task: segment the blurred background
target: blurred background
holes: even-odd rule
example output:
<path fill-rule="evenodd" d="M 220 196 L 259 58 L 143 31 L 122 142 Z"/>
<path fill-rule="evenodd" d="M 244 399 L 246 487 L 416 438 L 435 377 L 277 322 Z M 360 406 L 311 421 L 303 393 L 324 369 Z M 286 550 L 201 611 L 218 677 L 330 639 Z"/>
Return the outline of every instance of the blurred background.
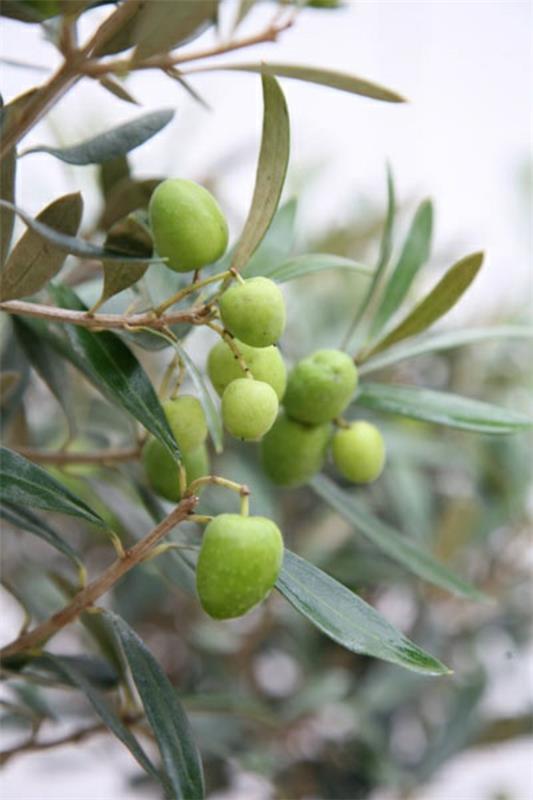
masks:
<path fill-rule="evenodd" d="M 423 584 L 370 548 L 357 532 L 307 490 L 274 491 L 258 469 L 254 449 L 232 444 L 215 461 L 215 472 L 251 484 L 254 511 L 279 520 L 289 546 L 362 595 L 399 628 L 455 669 L 451 678 L 427 679 L 344 651 L 316 631 L 278 596 L 240 621 L 215 624 L 199 611 L 177 559 L 138 567 L 116 590 L 108 603 L 136 627 L 182 693 L 205 760 L 210 799 L 263 800 L 270 798 L 400 800 L 529 800 L 533 795 L 531 593 L 531 442 L 523 435 L 495 439 L 376 415 L 391 454 L 387 471 L 365 497 L 376 512 L 493 596 L 495 603 L 482 605 L 456 599 Z M 457 258 L 479 248 L 486 250 L 486 265 L 464 301 L 442 323 L 441 328 L 525 321 L 531 310 L 532 225 L 531 174 L 532 5 L 527 2 L 353 2 L 336 9 L 305 9 L 277 44 L 261 46 L 227 61 L 267 59 L 340 68 L 394 89 L 409 99 L 398 107 L 287 80 L 283 81 L 292 123 L 292 153 L 283 208 L 262 252 L 264 258 L 314 251 L 336 253 L 374 264 L 385 210 L 385 164 L 392 164 L 399 203 L 398 247 L 419 201 L 431 195 L 437 208 L 433 253 L 413 292 L 420 297 Z M 204 182 L 217 196 L 237 236 L 251 200 L 262 113 L 258 76 L 222 72 L 193 77 L 192 83 L 211 108 L 206 111 L 171 80 L 149 72 L 127 80 L 128 90 L 148 108 L 176 107 L 174 123 L 129 157 L 135 179 L 181 176 Z M 121 746 L 104 735 L 57 750 L 20 756 L 6 764 L 1 784 L 5 800 L 72 800 L 158 797 Z M 441 388 L 527 412 L 531 385 L 528 344 L 500 341 L 407 361 L 377 377 Z M 366 283 L 345 273 L 330 273 L 288 285 L 289 326 L 281 346 L 290 361 L 319 346 L 339 346 Z M 18 204 L 33 214 L 58 195 L 81 188 L 86 202 L 85 231 L 97 231 L 105 205 L 98 169 L 68 167 L 36 153 L 20 160 Z M 88 80 L 74 90 L 24 142 L 71 144 L 136 115 L 134 107 L 115 101 Z M 63 604 L 60 561 L 35 539 L 5 537 L 4 571 L 39 620 Z M 126 489 L 131 475 L 123 468 L 62 475 L 102 509 L 126 535 L 140 536 L 151 524 L 148 510 Z M 45 386 L 33 376 L 14 435 L 51 448 L 60 438 L 64 420 Z M 2 19 L 1 56 L 52 69 L 57 57 L 37 27 Z M 122 419 L 98 398 L 72 382 L 84 433 L 92 442 L 129 435 Z M 89 712 L 80 696 L 52 684 L 42 691 L 44 730 L 68 733 Z M 1 64 L 5 102 L 44 79 L 46 72 Z M 109 559 L 108 544 L 81 529 L 74 532 L 95 571 Z M 54 639 L 57 652 L 76 653 L 94 648 L 81 625 Z M 1 641 L 12 639 L 20 622 L 19 605 L 4 591 Z M 259 1 L 241 26 L 242 35 L 264 27 L 275 5 Z M 2 728 L 6 748 L 23 737 L 26 721 L 5 712 Z M 187 339 L 187 349 L 201 364 L 214 339 L 200 330 Z M 211 513 L 233 508 L 232 499 L 211 489 L 203 501 Z M 169 355 L 142 354 L 155 380 Z M 106 13 L 98 8 L 82 18 L 87 31 Z M 229 24 L 237 4 L 224 0 L 222 21 Z M 83 284 L 84 297 L 96 299 L 97 280 Z M 213 41 L 209 33 L 189 46 L 193 50 Z"/>

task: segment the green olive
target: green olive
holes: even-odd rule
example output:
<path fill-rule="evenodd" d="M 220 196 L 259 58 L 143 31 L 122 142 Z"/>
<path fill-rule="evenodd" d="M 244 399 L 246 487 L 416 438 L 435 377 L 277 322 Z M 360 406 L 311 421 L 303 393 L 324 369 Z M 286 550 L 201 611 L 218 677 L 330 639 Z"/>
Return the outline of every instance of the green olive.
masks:
<path fill-rule="evenodd" d="M 274 389 L 268 384 L 264 382 L 246 378 L 239 378 L 228 385 L 222 396 L 222 415 L 224 424 L 229 433 L 237 438 L 253 441 L 261 439 L 272 426 L 278 413 L 279 403 Z"/>
<path fill-rule="evenodd" d="M 174 271 L 185 272 L 201 268 L 218 260 L 225 252 L 228 242 L 228 229 L 226 220 L 217 202 L 207 189 L 189 180 L 179 179 L 167 179 L 157 186 L 150 199 L 149 208 L 150 223 L 156 250 L 159 256 L 168 259 L 165 264 Z"/>
<path fill-rule="evenodd" d="M 242 283 L 235 284 L 225 291 L 219 301 L 221 318 L 225 326 L 233 335 L 246 344 L 255 347 L 266 347 L 275 343 L 280 337 L 284 330 L 286 319 L 285 306 L 283 296 L 277 285 L 272 281 L 263 277 L 257 277 L 246 280 Z"/>
<path fill-rule="evenodd" d="M 325 461 L 328 444 L 331 436 L 332 429 L 331 422 L 315 426 L 294 421 L 282 413 L 261 442 L 261 458 L 264 471 L 273 482 L 281 486 L 294 487 L 305 483 L 322 468 Z"/>
<path fill-rule="evenodd" d="M 163 402 L 163 408 L 171 430 L 181 450 L 185 452 L 190 451 L 200 446 L 205 440 L 207 436 L 207 424 L 204 411 L 200 402 L 197 398 L 189 395 L 183 395 Z"/>
<path fill-rule="evenodd" d="M 179 479 L 179 468 L 177 463 L 165 447 L 156 438 L 150 438 L 143 448 L 142 459 L 145 471 L 149 482 L 154 491 L 171 502 L 178 502 L 181 498 Z M 203 477 L 209 474 L 209 458 L 206 445 L 202 444 L 192 451 L 182 453 L 182 461 L 186 475 L 187 486 L 198 478 Z"/>
<path fill-rule="evenodd" d="M 377 479 L 383 470 L 385 462 L 385 444 L 381 433 L 377 427 L 365 421 L 359 421 L 351 424 L 348 428 L 338 430 L 333 437 L 332 448 L 333 460 L 340 473 L 350 481 L 358 483 L 368 483 Z"/>
<path fill-rule="evenodd" d="M 274 522 L 264 517 L 248 517 L 235 514 L 221 514 L 212 520 L 205 530 L 197 564 L 196 581 L 198 594 L 203 608 L 212 618 L 225 619 L 241 616 L 266 598 L 276 581 L 283 559 L 283 539 L 280 531 Z"/>
<path fill-rule="evenodd" d="M 254 379 L 268 383 L 275 391 L 280 401 L 283 396 L 286 384 L 286 368 L 279 349 L 274 345 L 262 348 L 251 347 L 236 339 L 235 343 Z M 217 393 L 221 396 L 228 384 L 237 379 L 245 377 L 245 373 L 234 353 L 225 341 L 219 341 L 211 350 L 208 357 L 207 370 L 211 381 Z"/>
<path fill-rule="evenodd" d="M 334 419 L 344 411 L 353 396 L 357 383 L 357 370 L 352 360 L 347 354 L 340 351 L 324 349 L 316 352 L 298 362 L 290 374 L 283 402 L 288 415 L 299 421 L 314 424 L 319 424 Z"/>

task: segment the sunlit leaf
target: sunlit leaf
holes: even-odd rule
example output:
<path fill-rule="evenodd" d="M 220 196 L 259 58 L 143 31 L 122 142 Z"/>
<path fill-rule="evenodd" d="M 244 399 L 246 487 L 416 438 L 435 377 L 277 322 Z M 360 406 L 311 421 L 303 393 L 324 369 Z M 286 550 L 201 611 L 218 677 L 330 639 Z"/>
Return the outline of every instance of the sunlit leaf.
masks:
<path fill-rule="evenodd" d="M 482 265 L 483 259 L 483 253 L 475 253 L 462 259 L 452 266 L 429 294 L 410 312 L 406 318 L 370 350 L 368 356 L 376 354 L 388 348 L 393 344 L 422 332 L 447 313 L 458 301 L 475 278 Z"/>
<path fill-rule="evenodd" d="M 385 288 L 380 304 L 372 321 L 370 332 L 370 337 L 375 337 L 383 328 L 394 313 L 400 306 L 408 292 L 418 272 L 429 257 L 430 252 L 433 220 L 433 213 L 431 201 L 426 200 L 418 207 L 397 263 Z"/>
<path fill-rule="evenodd" d="M 363 499 L 354 493 L 343 490 L 325 476 L 319 475 L 310 480 L 310 485 L 313 490 L 347 520 L 354 525 L 356 529 L 388 556 L 401 564 L 417 576 L 455 594 L 477 600 L 487 600 L 486 595 L 455 574 L 446 566 L 435 559 L 419 545 L 406 538 L 376 517 L 367 509 Z"/>
<path fill-rule="evenodd" d="M 200 800 L 204 797 L 204 784 L 202 767 L 199 754 L 186 716 L 178 699 L 176 691 L 155 659 L 139 637 L 122 618 L 113 613 L 106 611 L 104 613 L 121 645 L 146 714 L 147 719 L 152 729 L 161 754 L 163 764 L 177 798 L 192 798 Z"/>
<path fill-rule="evenodd" d="M 393 347 L 385 353 L 371 357 L 359 366 L 359 374 L 364 375 L 387 367 L 408 359 L 429 353 L 443 351 L 472 344 L 502 339 L 533 339 L 533 327 L 522 325 L 497 325 L 488 327 L 471 328 L 464 330 L 445 332 L 426 337 L 416 342 Z"/>
<path fill-rule="evenodd" d="M 284 561 L 276 586 L 291 604 L 323 632 L 343 647 L 353 652 L 378 658 L 418 672 L 440 675 L 449 673 L 448 669 L 440 662 L 406 638 L 373 608 L 364 602 L 360 597 L 307 561 L 286 549 Z"/>
<path fill-rule="evenodd" d="M 449 393 L 441 392 L 414 386 L 372 383 L 363 383 L 354 401 L 359 405 L 376 410 L 469 431 L 490 434 L 508 434 L 533 426 L 533 421 L 524 415 L 489 404 Z"/>
<path fill-rule="evenodd" d="M 245 266 L 264 237 L 271 223 L 278 206 L 286 174 L 289 156 L 290 140 L 289 118 L 285 99 L 276 79 L 264 75 L 262 79 L 264 111 L 261 146 L 251 207 L 242 233 L 237 244 L 233 255 L 232 266 L 238 270 Z"/>
<path fill-rule="evenodd" d="M 267 277 L 280 283 L 288 281 L 310 274 L 339 269 L 346 270 L 369 276 L 372 274 L 372 269 L 365 265 L 337 255 L 313 253 L 293 257 L 286 262 L 264 273 Z"/>
<path fill-rule="evenodd" d="M 291 78 L 321 85 L 374 99 L 388 102 L 399 103 L 405 102 L 404 98 L 396 92 L 369 81 L 350 74 L 329 69 L 308 66 L 267 62 L 259 63 L 221 64 L 189 70 L 189 73 L 219 70 L 241 71 L 258 73 L 264 76 L 273 76 Z"/>
<path fill-rule="evenodd" d="M 0 278 L 0 300 L 4 301 L 28 296 L 39 291 L 60 271 L 66 258 L 66 253 L 30 228 L 25 233 L 17 243 L 4 266 Z M 76 236 L 81 220 L 83 204 L 80 192 L 59 197 L 41 211 L 36 220 L 61 234 Z"/>
<path fill-rule="evenodd" d="M 3 503 L 10 503 L 15 509 L 29 507 L 58 512 L 81 518 L 97 526 L 106 527 L 102 519 L 90 508 L 63 485 L 57 481 L 46 471 L 14 451 L 1 447 L 0 452 L 0 497 Z"/>

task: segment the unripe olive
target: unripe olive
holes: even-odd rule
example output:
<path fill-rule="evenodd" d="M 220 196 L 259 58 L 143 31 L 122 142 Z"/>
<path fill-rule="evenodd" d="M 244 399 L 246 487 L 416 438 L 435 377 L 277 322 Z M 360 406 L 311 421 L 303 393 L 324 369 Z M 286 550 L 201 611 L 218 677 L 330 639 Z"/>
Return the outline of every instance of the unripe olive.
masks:
<path fill-rule="evenodd" d="M 240 352 L 248 368 L 255 379 L 269 384 L 274 389 L 280 401 L 284 393 L 286 384 L 286 368 L 279 349 L 274 345 L 262 348 L 251 347 L 236 339 L 235 344 Z M 211 381 L 217 393 L 221 396 L 228 384 L 237 379 L 245 377 L 245 373 L 235 355 L 227 343 L 221 340 L 211 349 L 208 357 L 207 370 Z"/>
<path fill-rule="evenodd" d="M 383 438 L 377 427 L 365 421 L 359 421 L 351 424 L 348 428 L 338 430 L 333 437 L 332 448 L 333 460 L 340 473 L 349 480 L 358 483 L 367 483 L 376 480 L 382 472 L 385 462 L 385 446 Z"/>
<path fill-rule="evenodd" d="M 204 442 L 207 436 L 207 425 L 205 415 L 200 401 L 195 397 L 188 395 L 183 395 L 163 402 L 163 408 L 173 434 L 181 450 L 186 452 L 194 449 Z"/>
<path fill-rule="evenodd" d="M 246 344 L 256 347 L 266 347 L 276 342 L 283 332 L 286 320 L 285 306 L 283 296 L 277 285 L 272 281 L 263 277 L 255 277 L 233 285 L 224 292 L 219 301 L 221 317 L 226 328 L 236 337 Z"/>
<path fill-rule="evenodd" d="M 273 426 L 263 439 L 261 443 L 261 457 L 263 468 L 268 477 L 275 483 L 282 486 L 293 487 L 304 484 L 316 473 L 321 469 L 324 463 L 332 429 L 331 422 L 315 426 L 293 420 L 282 414 L 278 418 Z"/>
<path fill-rule="evenodd" d="M 357 370 L 351 358 L 346 354 L 337 350 L 323 349 L 316 352 L 298 362 L 290 374 L 284 399 L 284 405 L 289 416 L 300 421 L 315 424 L 322 423 L 333 419 L 341 414 L 350 402 L 357 384 Z"/>
<path fill-rule="evenodd" d="M 143 448 L 142 459 L 149 483 L 155 492 L 170 501 L 178 503 L 181 498 L 179 478 L 179 469 L 178 465 L 166 448 L 156 438 L 150 438 Z M 198 478 L 209 474 L 209 458 L 206 445 L 202 444 L 190 452 L 182 452 L 182 463 L 185 470 L 187 486 Z"/>
<path fill-rule="evenodd" d="M 167 179 L 157 186 L 150 199 L 149 208 L 150 224 L 157 253 L 163 258 L 167 258 L 166 265 L 175 271 L 182 272 L 198 269 L 219 259 L 225 252 L 228 242 L 228 229 L 226 220 L 217 202 L 208 190 L 192 181 L 181 179 Z"/>
<path fill-rule="evenodd" d="M 247 517 L 236 514 L 221 514 L 212 520 L 205 530 L 197 564 L 196 581 L 198 594 L 203 608 L 211 616 L 217 619 L 224 619 L 241 616 L 267 597 L 276 580 L 283 560 L 283 540 L 279 529 L 274 522 L 264 517 Z"/>
<path fill-rule="evenodd" d="M 279 403 L 274 389 L 268 384 L 264 382 L 246 378 L 239 378 L 228 385 L 222 396 L 222 415 L 224 424 L 229 433 L 238 438 L 252 441 L 261 439 L 274 423 L 278 412 Z"/>

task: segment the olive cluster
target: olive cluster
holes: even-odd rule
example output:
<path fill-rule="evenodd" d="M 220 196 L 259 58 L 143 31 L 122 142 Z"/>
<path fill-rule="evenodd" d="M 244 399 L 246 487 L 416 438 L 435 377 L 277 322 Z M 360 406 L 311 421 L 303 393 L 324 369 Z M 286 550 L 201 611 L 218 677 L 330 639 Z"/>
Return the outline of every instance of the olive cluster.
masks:
<path fill-rule="evenodd" d="M 278 485 L 291 487 L 303 484 L 323 467 L 329 448 L 340 474 L 354 482 L 374 481 L 383 469 L 385 458 L 384 442 L 378 428 L 364 421 L 348 423 L 340 417 L 352 399 L 357 385 L 357 369 L 352 359 L 342 351 L 321 349 L 296 363 L 288 378 L 285 363 L 276 344 L 285 329 L 286 311 L 282 293 L 274 282 L 264 277 L 245 279 L 237 275 L 228 287 L 228 272 L 217 300 L 218 313 L 223 324 L 221 339 L 208 354 L 207 373 L 220 398 L 224 426 L 230 434 L 244 441 L 261 441 L 261 460 L 266 474 Z M 276 581 L 283 558 L 283 538 L 276 524 L 267 518 L 248 516 L 247 509 L 242 514 L 222 514 L 210 520 L 205 530 L 197 566 L 197 591 L 203 607 L 211 616 L 221 619 L 242 615 L 266 597 Z M 153 193 L 149 208 L 150 223 L 156 249 L 169 268 L 180 273 L 199 269 L 220 259 L 228 245 L 228 228 L 223 214 L 212 195 L 204 188 L 190 181 L 174 179 L 162 182 Z M 204 485 L 200 479 L 209 475 L 209 459 L 206 446 L 207 426 L 201 403 L 193 396 L 183 395 L 164 401 L 163 407 L 171 430 L 182 452 L 179 465 L 157 439 L 148 438 L 142 454 L 147 477 L 156 493 L 176 503 L 191 484 Z"/>

